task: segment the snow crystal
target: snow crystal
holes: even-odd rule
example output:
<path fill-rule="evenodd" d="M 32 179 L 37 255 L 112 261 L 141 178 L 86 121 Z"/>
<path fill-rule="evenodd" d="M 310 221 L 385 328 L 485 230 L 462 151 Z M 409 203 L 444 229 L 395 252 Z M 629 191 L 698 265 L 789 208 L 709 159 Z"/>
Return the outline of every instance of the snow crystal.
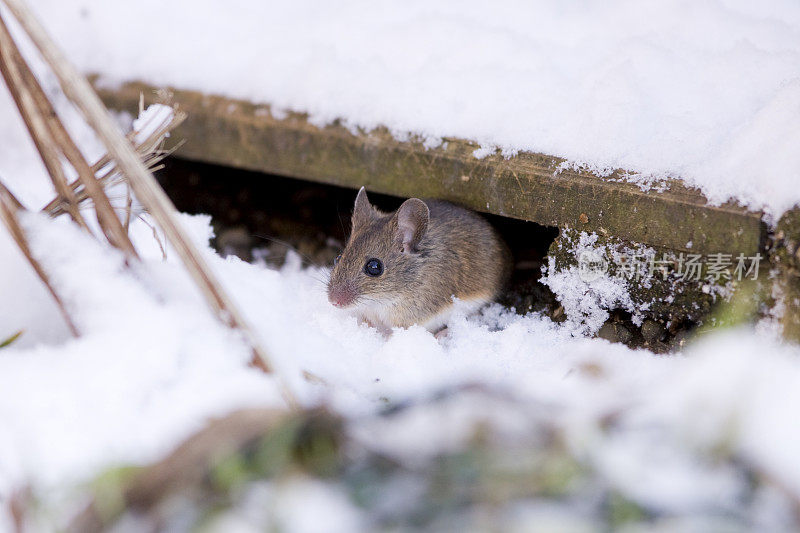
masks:
<path fill-rule="evenodd" d="M 549 258 L 547 275 L 540 280 L 550 288 L 564 307 L 568 325 L 576 335 L 588 335 L 595 334 L 610 316 L 608 310 L 618 307 L 636 313 L 638 312 L 629 295 L 627 281 L 619 277 L 604 275 L 588 281 L 577 266 L 556 271 L 554 258 Z"/>

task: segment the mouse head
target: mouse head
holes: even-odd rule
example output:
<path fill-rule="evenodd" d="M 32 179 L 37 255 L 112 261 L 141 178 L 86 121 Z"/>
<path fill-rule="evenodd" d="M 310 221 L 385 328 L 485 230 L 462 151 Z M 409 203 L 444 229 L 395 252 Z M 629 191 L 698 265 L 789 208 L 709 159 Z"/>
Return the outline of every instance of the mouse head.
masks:
<path fill-rule="evenodd" d="M 413 198 L 405 201 L 396 212 L 389 214 L 380 212 L 370 204 L 363 186 L 357 196 L 352 217 L 352 231 L 344 250 L 335 263 L 328 285 L 328 300 L 337 307 L 379 306 L 393 303 L 409 292 L 425 259 L 426 251 L 420 248 L 420 243 L 427 230 L 430 216 L 428 207 L 421 199 Z"/>

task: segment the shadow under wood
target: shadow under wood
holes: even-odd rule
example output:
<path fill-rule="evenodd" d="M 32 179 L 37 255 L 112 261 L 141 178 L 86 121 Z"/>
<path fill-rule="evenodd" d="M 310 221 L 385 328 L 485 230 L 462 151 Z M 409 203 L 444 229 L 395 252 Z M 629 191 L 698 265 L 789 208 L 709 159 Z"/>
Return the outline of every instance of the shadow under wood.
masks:
<path fill-rule="evenodd" d="M 294 250 L 310 265 L 330 267 L 343 247 L 350 229 L 350 219 L 356 190 L 302 180 L 171 158 L 158 174 L 159 181 L 178 209 L 183 212 L 209 214 L 216 234 L 213 244 L 221 254 L 237 256 L 246 261 L 262 260 L 273 267 L 281 267 L 289 250 Z M 497 229 L 512 251 L 515 268 L 507 289 L 501 296 L 500 302 L 521 312 L 553 310 L 557 305 L 549 289 L 538 282 L 549 247 L 558 234 L 557 228 L 494 215 L 483 215 Z M 397 208 L 405 198 L 370 193 L 370 199 L 380 210 L 391 211 Z"/>

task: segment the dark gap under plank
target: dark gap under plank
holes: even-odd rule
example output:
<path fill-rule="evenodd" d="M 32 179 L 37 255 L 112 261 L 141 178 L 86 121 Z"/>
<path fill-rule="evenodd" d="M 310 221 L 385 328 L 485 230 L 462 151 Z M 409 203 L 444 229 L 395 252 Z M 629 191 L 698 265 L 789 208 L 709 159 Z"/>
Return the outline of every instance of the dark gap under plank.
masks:
<path fill-rule="evenodd" d="M 99 88 L 100 95 L 110 108 L 136 113 L 141 93 L 148 104 L 156 101 L 176 103 L 190 116 L 172 138 L 187 141 L 178 152 L 181 158 L 357 189 L 364 184 L 370 191 L 405 197 L 415 196 L 445 199 L 487 213 L 530 221 L 547 226 L 570 227 L 673 250 L 703 254 L 719 252 L 752 256 L 763 248 L 766 231 L 760 214 L 735 205 L 709 206 L 703 194 L 674 180 L 668 182 L 664 191 L 642 191 L 638 186 L 620 181 L 622 171 L 603 178 L 584 172 L 568 170 L 555 174 L 562 158 L 524 152 L 507 159 L 497 154 L 478 160 L 471 153 L 479 146 L 464 140 L 446 139 L 444 145 L 426 150 L 421 141 L 398 141 L 385 129 L 355 134 L 338 124 L 319 128 L 309 123 L 305 114 L 292 114 L 276 119 L 268 106 L 190 91 L 158 88 L 140 83 L 129 83 L 113 89 Z"/>

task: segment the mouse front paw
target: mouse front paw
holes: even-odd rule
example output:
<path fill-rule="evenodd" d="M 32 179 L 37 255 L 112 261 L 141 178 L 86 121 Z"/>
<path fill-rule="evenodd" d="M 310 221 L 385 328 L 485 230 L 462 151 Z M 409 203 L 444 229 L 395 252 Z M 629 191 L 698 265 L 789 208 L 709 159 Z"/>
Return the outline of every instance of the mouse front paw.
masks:
<path fill-rule="evenodd" d="M 382 335 L 386 338 L 390 337 L 392 334 L 392 329 L 381 322 L 373 321 L 369 319 L 365 318 L 361 318 L 359 322 L 367 325 L 372 328 L 376 329 Z"/>
<path fill-rule="evenodd" d="M 440 340 L 447 337 L 449 333 L 449 330 L 447 326 L 446 326 L 434 333 L 434 335 L 435 339 Z"/>

